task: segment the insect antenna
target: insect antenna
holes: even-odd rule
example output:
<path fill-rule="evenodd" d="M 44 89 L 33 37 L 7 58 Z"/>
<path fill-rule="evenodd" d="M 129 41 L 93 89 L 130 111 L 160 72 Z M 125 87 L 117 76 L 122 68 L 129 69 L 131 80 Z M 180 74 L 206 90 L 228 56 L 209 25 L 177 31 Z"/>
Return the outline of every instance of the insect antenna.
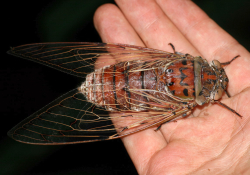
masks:
<path fill-rule="evenodd" d="M 220 105 L 226 108 L 237 115 L 241 118 L 244 116 L 242 116 L 234 110 L 226 105 L 217 100 L 215 100 L 213 101 Z"/>

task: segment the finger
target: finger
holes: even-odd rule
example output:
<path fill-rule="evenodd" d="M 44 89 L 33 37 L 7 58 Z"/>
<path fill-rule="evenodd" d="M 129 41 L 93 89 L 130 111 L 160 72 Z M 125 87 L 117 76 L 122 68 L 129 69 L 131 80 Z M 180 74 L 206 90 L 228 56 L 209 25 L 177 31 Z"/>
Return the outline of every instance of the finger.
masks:
<path fill-rule="evenodd" d="M 125 43 L 133 45 L 144 46 L 144 44 L 143 43 L 134 30 L 128 22 L 124 17 L 120 11 L 115 5 L 111 4 L 105 4 L 97 9 L 94 16 L 94 21 L 95 27 L 101 37 L 103 42 L 108 43 L 112 42 L 113 43 Z"/>
<path fill-rule="evenodd" d="M 229 80 L 234 83 L 230 83 L 228 90 L 232 95 L 237 93 L 250 86 L 250 79 L 245 75 L 249 75 L 250 71 L 248 67 L 250 64 L 249 53 L 246 49 L 242 46 L 231 36 L 221 28 L 211 19 L 196 5 L 192 1 L 182 0 L 157 0 L 157 2 L 161 7 L 165 13 L 178 28 L 187 38 L 198 50 L 202 55 L 204 59 L 211 60 L 216 59 L 222 62 L 230 61 L 234 57 L 237 55 L 241 55 L 241 57 L 237 59 L 228 66 L 226 68 L 227 75 L 229 76 Z M 177 7 L 179 8 L 172 8 Z"/>
<path fill-rule="evenodd" d="M 119 9 L 115 6 L 111 4 L 106 4 L 97 9 L 94 18 L 94 22 L 97 29 L 101 37 L 104 42 L 119 43 L 123 43 L 143 46 L 144 45 L 140 38 L 123 15 Z M 129 136 L 127 136 L 122 139 L 127 150 L 134 164 L 138 171 L 138 172 L 142 172 L 144 167 L 149 159 L 155 152 L 163 148 L 166 144 L 164 139 L 160 132 L 156 132 L 152 129 L 148 129 Z M 142 163 L 144 166 L 141 166 Z"/>
<path fill-rule="evenodd" d="M 129 22 L 133 27 L 147 47 L 155 48 L 157 49 L 169 51 L 169 52 L 173 52 L 171 47 L 167 44 L 172 43 L 176 46 L 176 50 L 179 52 L 194 54 L 199 54 L 195 49 L 189 42 L 181 33 L 163 12 L 154 0 L 129 0 L 131 1 L 123 0 L 116 0 L 116 2 L 122 11 L 124 15 Z"/>
<path fill-rule="evenodd" d="M 171 48 L 167 44 L 171 42 L 175 45 L 176 51 L 184 53 L 187 53 L 195 55 L 200 55 L 196 49 L 192 45 L 183 35 L 162 10 L 156 2 L 155 0 L 129 0 L 131 1 L 123 0 L 115 0 L 126 18 L 133 27 L 148 48 L 149 47 L 172 52 Z M 161 130 L 167 141 L 171 133 L 171 129 L 177 125 L 173 123 L 169 123 L 168 125 L 163 125 Z M 196 109 L 196 113 L 199 113 L 199 110 Z"/>

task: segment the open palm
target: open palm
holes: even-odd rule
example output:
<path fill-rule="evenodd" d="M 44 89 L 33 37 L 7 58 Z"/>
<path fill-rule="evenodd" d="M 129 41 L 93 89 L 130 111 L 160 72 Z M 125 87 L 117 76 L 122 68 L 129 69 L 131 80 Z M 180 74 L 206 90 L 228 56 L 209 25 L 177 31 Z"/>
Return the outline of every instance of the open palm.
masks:
<path fill-rule="evenodd" d="M 178 52 L 188 53 L 194 56 L 201 56 L 209 61 L 216 59 L 222 62 L 227 62 L 237 55 L 241 56 L 225 68 L 227 74 L 229 79 L 228 92 L 233 97 L 229 98 L 225 96 L 221 101 L 242 115 L 242 119 L 227 109 L 215 104 L 208 105 L 196 108 L 193 113 L 189 118 L 180 120 L 163 125 L 158 132 L 153 128 L 125 137 L 122 139 L 127 150 L 139 174 L 250 174 L 250 107 L 250 67 L 250 56 L 249 52 L 205 14 L 204 12 L 191 1 L 181 0 L 116 0 L 117 6 L 110 4 L 106 4 L 102 6 L 96 11 L 94 19 L 95 25 L 103 41 L 111 43 L 122 43 L 148 47 L 173 52 L 167 43 L 173 43 Z"/>

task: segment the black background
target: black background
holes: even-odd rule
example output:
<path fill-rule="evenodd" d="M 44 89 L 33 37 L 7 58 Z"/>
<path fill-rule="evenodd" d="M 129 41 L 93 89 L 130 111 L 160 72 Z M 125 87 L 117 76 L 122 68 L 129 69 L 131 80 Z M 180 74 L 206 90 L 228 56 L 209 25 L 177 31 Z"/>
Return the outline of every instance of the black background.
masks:
<path fill-rule="evenodd" d="M 71 174 L 137 174 L 137 173 L 122 143 L 119 139 L 115 140 L 91 143 L 62 146 L 36 146 L 19 143 L 7 137 L 6 132 L 23 119 L 47 104 L 59 96 L 80 85 L 82 80 L 72 76 L 32 62 L 11 56 L 6 54 L 10 47 L 28 43 L 41 42 L 76 41 L 80 41 L 101 42 L 100 38 L 95 30 L 92 20 L 94 12 L 99 5 L 113 1 L 109 0 L 94 0 L 90 1 L 74 0 L 44 0 L 42 1 L 8 1 L 2 8 L 2 38 L 0 70 L 0 113 L 1 119 L 0 123 L 1 127 L 0 132 L 0 174 L 6 174 L 10 175 L 15 174 L 58 174 L 62 175 Z M 249 10 L 250 4 L 248 0 L 194 0 L 205 12 L 244 46 L 249 50 L 250 48 L 250 21 Z"/>

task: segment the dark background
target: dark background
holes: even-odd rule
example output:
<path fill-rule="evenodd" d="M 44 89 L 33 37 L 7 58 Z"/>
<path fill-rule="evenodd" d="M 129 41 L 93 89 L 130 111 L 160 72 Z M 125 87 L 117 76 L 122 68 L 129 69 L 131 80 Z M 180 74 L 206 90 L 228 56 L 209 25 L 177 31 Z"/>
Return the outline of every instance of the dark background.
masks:
<path fill-rule="evenodd" d="M 6 133 L 20 121 L 61 95 L 80 85 L 81 79 L 60 72 L 35 63 L 11 56 L 5 53 L 10 47 L 28 43 L 40 42 L 77 41 L 101 42 L 100 38 L 95 30 L 92 20 L 94 12 L 99 5 L 114 1 L 110 0 L 55 0 L 27 1 L 12 1 L 6 2 L 2 9 L 2 26 L 3 30 L 1 40 L 2 38 L 0 70 L 0 147 L 0 175 L 6 174 L 10 175 L 19 174 L 58 174 L 62 175 L 75 174 L 137 174 L 137 173 L 122 143 L 119 139 L 115 140 L 91 143 L 62 146 L 36 146 L 19 143 L 7 137 Z M 205 12 L 223 28 L 239 41 L 245 47 L 250 50 L 250 19 L 249 10 L 250 4 L 249 0 L 194 0 Z"/>

